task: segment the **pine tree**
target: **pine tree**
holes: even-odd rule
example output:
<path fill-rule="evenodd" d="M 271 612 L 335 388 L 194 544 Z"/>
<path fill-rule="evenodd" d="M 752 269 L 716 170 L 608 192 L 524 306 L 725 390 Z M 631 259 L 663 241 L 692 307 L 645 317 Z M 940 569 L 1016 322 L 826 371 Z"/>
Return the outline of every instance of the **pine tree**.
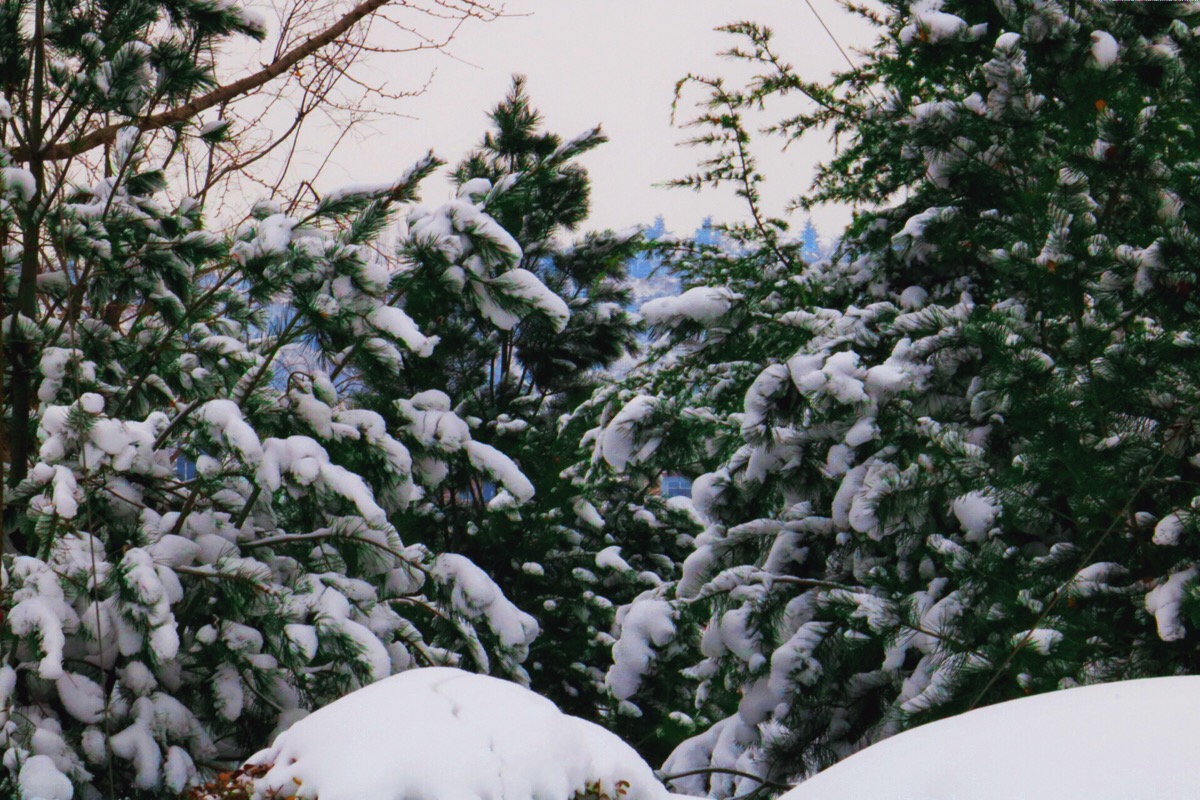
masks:
<path fill-rule="evenodd" d="M 207 772 L 240 762 L 286 725 L 352 689 L 413 665 L 496 662 L 516 674 L 538 629 L 470 559 L 408 541 L 392 522 L 425 513 L 442 463 L 462 457 L 516 485 L 527 481 L 502 452 L 476 439 L 436 385 L 392 396 L 392 421 L 349 402 L 364 375 L 395 375 L 408 360 L 430 356 L 438 341 L 415 326 L 401 291 L 409 253 L 422 250 L 448 275 L 479 267 L 499 272 L 523 257 L 515 241 L 472 199 L 457 200 L 414 217 L 397 255 L 380 242 L 399 208 L 416 201 L 418 184 L 440 164 L 430 155 L 395 181 L 332 191 L 305 207 L 263 201 L 236 231 L 210 231 L 199 201 L 172 198 L 168 178 L 177 140 L 215 70 L 208 56 L 233 34 L 262 32 L 254 18 L 231 4 L 100 3 L 88 5 L 39 3 L 5 6 L 3 135 L 11 143 L 1 177 L 0 236 L 3 240 L 4 532 L 0 641 L 1 762 L 8 777 L 63 798 L 180 791 Z M 544 309 L 549 290 L 531 277 L 477 288 L 471 300 L 521 316 Z M 177 116 L 152 113 L 180 102 Z"/>
<path fill-rule="evenodd" d="M 661 579 L 657 574 L 676 559 L 654 559 L 662 550 L 676 551 L 673 536 L 666 544 L 651 517 L 629 526 L 606 520 L 602 494 L 581 483 L 575 463 L 589 454 L 577 446 L 584 429 L 564 415 L 584 401 L 636 352 L 640 328 L 633 313 L 627 266 L 645 248 L 639 232 L 574 234 L 588 216 L 590 181 L 578 158 L 607 140 L 597 127 L 569 140 L 545 130 L 527 94 L 524 79 L 517 76 L 507 97 L 490 112 L 491 129 L 452 172 L 461 196 L 478 197 L 487 213 L 512 234 L 523 256 L 497 273 L 474 269 L 451 278 L 417 239 L 409 254 L 415 267 L 397 283 L 418 326 L 442 339 L 430 358 L 406 360 L 397 385 L 392 375 L 364 376 L 369 389 L 358 402 L 385 413 L 395 392 L 435 385 L 456 399 L 455 411 L 472 425 L 472 436 L 510 453 L 529 481 L 521 508 L 514 507 L 512 489 L 463 462 L 449 468 L 431 502 L 434 514 L 405 524 L 413 541 L 466 554 L 501 585 L 511 600 L 538 620 L 540 633 L 528 657 L 533 687 L 573 714 L 620 728 L 631 720 L 615 714 L 603 684 L 616 608 Z M 518 275 L 534 276 L 553 293 L 546 298 L 559 311 L 516 318 L 508 307 L 455 302 L 460 295 L 473 296 L 476 287 Z"/>
<path fill-rule="evenodd" d="M 801 237 L 803 244 L 803 249 L 801 255 L 805 262 L 809 263 L 821 260 L 824 257 L 825 253 L 816 227 L 811 219 L 806 220 Z"/>
<path fill-rule="evenodd" d="M 693 501 L 708 523 L 675 588 L 675 612 L 708 615 L 695 668 L 702 698 L 728 686 L 737 694 L 725 718 L 675 752 L 667 771 L 718 768 L 791 783 L 905 727 L 1008 698 L 1093 682 L 1186 672 L 1195 667 L 1198 600 L 1195 469 L 1200 378 L 1193 356 L 1200 313 L 1192 292 L 1198 268 L 1196 84 L 1200 15 L 1191 4 L 921 0 L 885 3 L 886 15 L 857 9 L 876 23 L 881 36 L 863 65 L 825 86 L 804 81 L 774 52 L 769 30 L 744 22 L 728 28 L 744 41 L 732 54 L 758 68 L 760 77 L 738 90 L 719 79 L 692 77 L 707 89 L 697 142 L 715 148 L 695 183 L 733 181 L 751 205 L 753 222 L 739 227 L 748 251 L 694 262 L 694 289 L 644 315 L 677 343 L 679 383 L 650 385 L 631 413 L 651 405 L 631 446 L 708 436 L 721 465 L 696 481 Z M 862 206 L 833 260 L 806 265 L 781 245 L 783 226 L 760 210 L 743 112 L 776 97 L 798 95 L 807 104 L 774 128 L 790 139 L 830 125 L 842 143 L 803 204 L 840 201 Z M 695 793 L 743 794 L 761 783 L 719 772 L 680 780 L 676 786 Z M 700 374 L 728 398 L 721 404 L 694 390 Z"/>

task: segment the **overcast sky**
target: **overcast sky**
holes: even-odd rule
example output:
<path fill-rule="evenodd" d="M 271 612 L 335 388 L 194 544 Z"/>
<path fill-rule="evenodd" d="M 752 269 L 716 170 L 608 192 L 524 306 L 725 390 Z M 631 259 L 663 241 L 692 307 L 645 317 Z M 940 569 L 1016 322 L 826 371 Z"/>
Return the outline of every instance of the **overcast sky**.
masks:
<path fill-rule="evenodd" d="M 743 18 L 765 23 L 775 30 L 780 51 L 807 79 L 822 79 L 846 64 L 803 0 L 508 0 L 506 19 L 464 26 L 452 48 L 453 56 L 398 56 L 379 63 L 394 89 L 412 88 L 436 65 L 437 73 L 427 92 L 397 107 L 415 119 L 386 119 L 373 124 L 371 136 L 341 152 L 320 183 L 330 186 L 348 180 L 377 181 L 402 170 L 430 147 L 452 163 L 478 141 L 486 127 L 486 111 L 503 98 L 514 72 L 527 75 L 529 93 L 552 131 L 571 136 L 601 122 L 612 142 L 586 157 L 593 184 L 593 212 L 588 228 L 623 227 L 649 222 L 662 213 L 672 231 L 688 234 L 707 214 L 723 220 L 745 215 L 731 188 L 699 193 L 653 186 L 693 169 L 700 152 L 676 146 L 688 133 L 670 124 L 670 109 L 675 81 L 689 71 L 717 75 L 733 68 L 714 54 L 735 42 L 733 37 L 713 31 L 717 26 Z M 832 152 L 821 138 L 781 153 L 778 140 L 766 140 L 758 153 L 768 180 L 764 193 L 769 210 L 780 214 L 785 201 L 809 187 L 812 164 Z M 841 10 L 835 0 L 811 0 L 846 48 L 868 44 L 870 28 Z M 832 234 L 848 219 L 847 209 L 828 209 L 813 214 L 823 233 Z M 425 199 L 438 201 L 449 192 L 444 183 L 430 183 Z"/>

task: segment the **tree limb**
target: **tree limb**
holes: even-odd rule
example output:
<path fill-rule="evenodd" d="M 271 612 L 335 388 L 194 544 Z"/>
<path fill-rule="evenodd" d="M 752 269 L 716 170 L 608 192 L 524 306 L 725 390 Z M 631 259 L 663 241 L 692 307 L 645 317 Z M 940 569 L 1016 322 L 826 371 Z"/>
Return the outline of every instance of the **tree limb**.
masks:
<path fill-rule="evenodd" d="M 114 143 L 118 131 L 131 124 L 141 131 L 155 130 L 187 121 L 203 111 L 252 91 L 285 73 L 297 63 L 314 54 L 344 34 L 360 21 L 392 0 L 364 0 L 333 25 L 287 52 L 259 71 L 231 83 L 219 87 L 183 105 L 124 124 L 113 124 L 100 128 L 71 141 L 53 144 L 43 150 L 41 154 L 43 160 L 58 160 L 75 156 L 99 146 Z M 17 147 L 10 151 L 13 161 L 24 162 L 30 159 L 29 147 Z"/>

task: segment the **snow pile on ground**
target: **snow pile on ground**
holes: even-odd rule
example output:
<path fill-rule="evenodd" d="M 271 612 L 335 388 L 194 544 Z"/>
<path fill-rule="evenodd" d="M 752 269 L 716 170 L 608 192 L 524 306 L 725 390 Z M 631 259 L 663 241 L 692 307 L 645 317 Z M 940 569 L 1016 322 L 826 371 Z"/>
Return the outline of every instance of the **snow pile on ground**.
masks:
<path fill-rule="evenodd" d="M 782 796 L 781 800 L 1138 800 L 1180 800 L 1199 796 L 1200 762 L 1195 756 L 1200 745 L 1200 675 L 1118 682 L 1049 693 L 991 706 L 913 729 L 874 745 L 809 780 Z"/>
<path fill-rule="evenodd" d="M 449 668 L 414 669 L 379 681 L 353 693 L 306 717 L 278 736 L 272 746 L 250 758 L 249 765 L 274 765 L 254 783 L 255 797 L 292 796 L 324 800 L 407 800 L 419 798 L 446 800 L 570 800 L 578 794 L 617 796 L 621 789 L 629 800 L 667 800 L 669 794 L 634 750 L 611 733 L 591 723 L 561 713 L 552 702 L 511 682 Z"/>

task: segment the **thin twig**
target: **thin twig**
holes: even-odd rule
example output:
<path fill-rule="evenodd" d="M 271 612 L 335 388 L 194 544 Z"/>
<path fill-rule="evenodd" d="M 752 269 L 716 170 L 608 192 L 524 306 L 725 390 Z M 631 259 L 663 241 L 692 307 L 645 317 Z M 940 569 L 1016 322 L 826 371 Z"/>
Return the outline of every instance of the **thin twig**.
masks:
<path fill-rule="evenodd" d="M 763 786 L 785 791 L 795 788 L 791 785 L 778 783 L 747 772 L 732 769 L 717 767 L 700 768 L 671 775 L 658 774 L 659 779 L 666 784 L 685 777 L 704 774 L 725 774 L 757 781 Z"/>

